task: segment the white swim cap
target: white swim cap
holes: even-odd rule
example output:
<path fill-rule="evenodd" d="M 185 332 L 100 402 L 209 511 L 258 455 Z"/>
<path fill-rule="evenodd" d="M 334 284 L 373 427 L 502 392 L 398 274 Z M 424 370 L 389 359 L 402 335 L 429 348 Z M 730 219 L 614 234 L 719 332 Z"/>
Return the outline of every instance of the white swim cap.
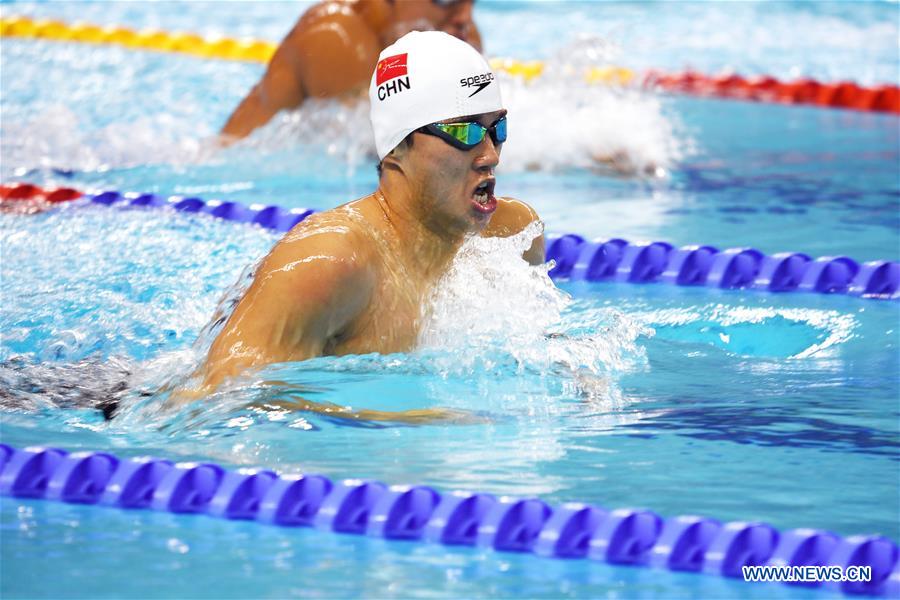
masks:
<path fill-rule="evenodd" d="M 498 111 L 503 109 L 499 86 L 489 65 L 479 52 L 467 43 L 443 32 L 433 31 L 414 31 L 405 35 L 382 51 L 370 83 L 370 117 L 374 132 L 378 156 L 381 160 L 411 132 L 425 125 L 450 118 Z"/>

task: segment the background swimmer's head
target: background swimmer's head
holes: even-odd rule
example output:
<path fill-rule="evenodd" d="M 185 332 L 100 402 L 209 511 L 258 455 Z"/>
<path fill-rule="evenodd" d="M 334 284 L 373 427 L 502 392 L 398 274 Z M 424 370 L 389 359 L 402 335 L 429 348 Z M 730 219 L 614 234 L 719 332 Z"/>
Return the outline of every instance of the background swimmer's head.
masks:
<path fill-rule="evenodd" d="M 474 0 L 388 0 L 390 19 L 383 38 L 386 42 L 392 42 L 413 30 L 435 30 L 442 31 L 469 43 L 480 51 L 481 47 L 481 39 L 472 17 Z"/>

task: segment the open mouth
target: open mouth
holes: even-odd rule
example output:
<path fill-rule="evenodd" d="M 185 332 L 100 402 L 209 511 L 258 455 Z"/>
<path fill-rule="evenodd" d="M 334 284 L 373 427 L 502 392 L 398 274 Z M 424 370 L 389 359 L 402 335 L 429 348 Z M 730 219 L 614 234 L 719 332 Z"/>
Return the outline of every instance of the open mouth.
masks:
<path fill-rule="evenodd" d="M 473 205 L 477 211 L 483 214 L 491 214 L 497 208 L 497 201 L 494 195 L 495 180 L 492 178 L 481 181 L 474 189 L 472 195 Z"/>

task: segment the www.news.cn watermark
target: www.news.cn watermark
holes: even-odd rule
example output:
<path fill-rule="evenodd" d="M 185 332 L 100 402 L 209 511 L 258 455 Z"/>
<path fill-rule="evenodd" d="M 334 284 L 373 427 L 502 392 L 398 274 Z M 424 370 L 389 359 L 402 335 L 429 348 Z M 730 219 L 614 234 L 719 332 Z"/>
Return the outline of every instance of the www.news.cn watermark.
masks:
<path fill-rule="evenodd" d="M 744 580 L 748 582 L 779 582 L 802 583 L 831 582 L 870 582 L 872 577 L 872 566 L 849 566 L 845 568 L 838 566 L 743 566 L 742 570 Z"/>

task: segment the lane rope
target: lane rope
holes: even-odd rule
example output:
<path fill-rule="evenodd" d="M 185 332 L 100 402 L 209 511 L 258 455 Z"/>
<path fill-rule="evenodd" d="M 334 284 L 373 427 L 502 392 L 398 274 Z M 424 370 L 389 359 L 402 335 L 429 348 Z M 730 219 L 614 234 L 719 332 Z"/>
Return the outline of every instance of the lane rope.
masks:
<path fill-rule="evenodd" d="M 472 546 L 504 552 L 530 553 L 545 558 L 588 559 L 619 565 L 641 566 L 741 579 L 744 566 L 796 567 L 800 573 L 809 566 L 870 567 L 871 580 L 802 584 L 853 594 L 896 596 L 900 591 L 900 565 L 897 544 L 883 535 L 841 537 L 829 531 L 804 528 L 781 532 L 764 522 L 722 522 L 702 516 L 680 516 L 666 519 L 648 509 L 606 509 L 583 503 L 549 504 L 538 498 L 517 498 L 462 491 L 442 493 L 426 485 L 389 485 L 373 480 L 350 479 L 337 482 L 318 474 L 278 474 L 271 470 L 242 468 L 232 471 L 212 462 L 174 462 L 152 457 L 121 459 L 107 452 L 73 452 L 47 447 L 14 448 L 0 443 L 0 495 L 129 509 L 141 509 L 249 521 L 283 527 L 313 527 L 327 531 L 449 546 Z"/>
<path fill-rule="evenodd" d="M 701 286 L 720 289 L 742 289 L 776 293 L 797 292 L 828 294 L 846 294 L 869 299 L 900 300 L 900 262 L 887 260 L 860 262 L 846 256 L 827 256 L 815 258 L 800 252 L 785 252 L 768 255 L 752 247 L 721 249 L 705 244 L 677 247 L 666 241 L 632 242 L 620 238 L 591 240 L 577 234 L 546 235 L 546 259 L 556 261 L 549 273 L 552 278 L 578 282 L 657 283 L 681 286 Z M 0 210 L 7 212 L 37 212 L 80 199 L 86 204 L 166 208 L 181 212 L 204 214 L 230 221 L 257 225 L 275 232 L 285 232 L 316 211 L 304 208 L 286 209 L 277 205 L 252 204 L 248 206 L 234 201 L 207 200 L 192 196 L 164 196 L 153 194 L 126 193 L 110 190 L 87 194 L 72 188 L 43 189 L 30 183 L 0 184 Z"/>
<path fill-rule="evenodd" d="M 584 79 L 587 83 L 620 86 L 635 86 L 684 94 L 787 104 L 807 104 L 865 111 L 900 113 L 900 87 L 893 85 L 867 87 L 848 81 L 830 83 L 807 79 L 783 81 L 767 76 L 745 78 L 735 74 L 715 76 L 688 71 L 683 73 L 667 74 L 655 71 L 640 74 L 630 69 L 616 66 L 595 66 L 585 70 Z M 21 16 L 0 17 L 0 36 L 111 45 L 137 49 L 186 54 L 202 58 L 268 63 L 277 48 L 277 44 L 262 40 L 221 37 L 205 37 L 192 33 L 146 30 L 136 31 L 126 27 L 112 26 L 106 27 L 85 23 L 68 24 L 57 20 L 37 19 Z M 529 81 L 539 78 L 544 69 L 544 62 L 496 58 L 490 61 L 492 68 Z"/>

